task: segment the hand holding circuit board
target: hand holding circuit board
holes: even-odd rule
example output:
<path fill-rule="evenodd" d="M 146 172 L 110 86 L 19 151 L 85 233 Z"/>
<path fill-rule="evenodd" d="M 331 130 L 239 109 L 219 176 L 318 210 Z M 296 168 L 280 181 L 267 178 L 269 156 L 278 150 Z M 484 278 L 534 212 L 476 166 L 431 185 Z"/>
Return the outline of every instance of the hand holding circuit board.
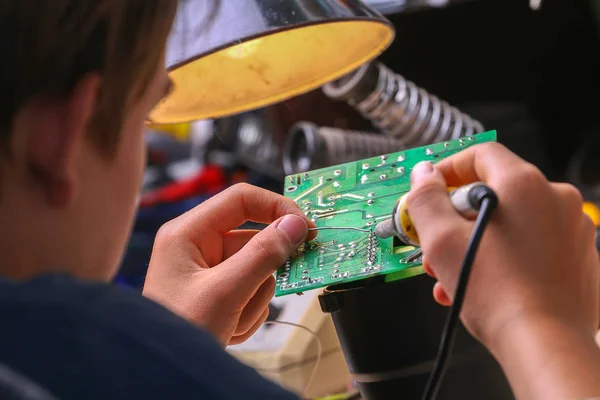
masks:
<path fill-rule="evenodd" d="M 243 342 L 258 330 L 269 314 L 269 304 L 272 298 L 275 284 L 273 273 L 300 244 L 313 238 L 316 233 L 307 232 L 307 228 L 314 226 L 291 200 L 270 191 L 245 184 L 239 184 L 231 187 L 195 208 L 164 225 L 157 235 L 150 264 L 147 273 L 143 294 L 162 304 L 181 316 L 207 330 L 223 345 L 231 345 Z M 248 220 L 270 225 L 261 230 L 237 229 Z"/>
<path fill-rule="evenodd" d="M 496 131 L 490 131 L 482 134 L 404 151 L 291 176 L 286 179 L 285 196 L 293 199 L 316 225 L 319 232 L 317 239 L 304 245 L 278 270 L 277 277 L 276 295 L 280 296 L 380 275 L 392 280 L 422 273 L 420 249 L 390 236 L 383 238 L 375 234 L 375 227 L 392 217 L 392 212 L 398 200 L 410 190 L 410 172 L 415 165 L 422 161 L 437 162 L 476 144 L 496 141 Z"/>

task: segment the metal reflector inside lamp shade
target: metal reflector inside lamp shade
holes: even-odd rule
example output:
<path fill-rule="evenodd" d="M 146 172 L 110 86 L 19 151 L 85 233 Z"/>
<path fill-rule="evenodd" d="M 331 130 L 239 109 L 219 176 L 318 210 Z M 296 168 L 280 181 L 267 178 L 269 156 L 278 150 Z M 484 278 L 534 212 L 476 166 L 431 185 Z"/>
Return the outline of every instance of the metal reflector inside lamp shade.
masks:
<path fill-rule="evenodd" d="M 226 116 L 268 105 L 314 89 L 353 70 L 376 57 L 390 44 L 394 37 L 393 27 L 386 19 L 357 0 L 221 0 L 218 7 L 211 11 L 214 0 L 182 0 L 171 36 L 167 46 L 167 64 L 170 76 L 174 83 L 174 91 L 151 113 L 151 123 L 173 123 Z"/>

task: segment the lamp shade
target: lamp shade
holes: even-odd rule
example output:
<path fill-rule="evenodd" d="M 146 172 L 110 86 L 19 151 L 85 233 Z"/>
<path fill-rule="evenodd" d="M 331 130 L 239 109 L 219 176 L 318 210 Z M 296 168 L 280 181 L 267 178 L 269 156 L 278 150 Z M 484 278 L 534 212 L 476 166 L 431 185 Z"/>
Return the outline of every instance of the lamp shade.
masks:
<path fill-rule="evenodd" d="M 167 66 L 175 89 L 153 111 L 150 117 L 152 123 L 177 123 L 200 119 L 221 117 L 265 106 L 314 89 L 351 71 L 378 56 L 394 39 L 393 26 L 382 16 L 357 0 L 221 0 L 212 10 L 215 0 L 182 0 L 167 47 Z"/>

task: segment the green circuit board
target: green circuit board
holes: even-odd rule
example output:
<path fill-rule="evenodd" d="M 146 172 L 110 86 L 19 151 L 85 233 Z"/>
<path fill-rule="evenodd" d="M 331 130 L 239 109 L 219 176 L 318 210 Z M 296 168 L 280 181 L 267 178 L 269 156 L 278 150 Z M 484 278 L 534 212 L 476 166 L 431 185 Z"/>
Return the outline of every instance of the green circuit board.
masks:
<path fill-rule="evenodd" d="M 394 238 L 378 239 L 373 232 L 378 223 L 389 218 L 396 201 L 410 189 L 410 174 L 414 165 L 422 161 L 436 162 L 478 143 L 496 141 L 496 131 L 489 131 L 477 135 L 357 161 L 286 177 L 284 194 L 295 201 L 318 228 L 331 228 L 319 230 L 317 238 L 301 246 L 276 273 L 276 296 L 298 293 L 331 285 L 344 283 L 378 275 L 394 274 L 395 279 L 422 273 L 421 257 L 415 257 L 416 248 L 399 244 Z"/>

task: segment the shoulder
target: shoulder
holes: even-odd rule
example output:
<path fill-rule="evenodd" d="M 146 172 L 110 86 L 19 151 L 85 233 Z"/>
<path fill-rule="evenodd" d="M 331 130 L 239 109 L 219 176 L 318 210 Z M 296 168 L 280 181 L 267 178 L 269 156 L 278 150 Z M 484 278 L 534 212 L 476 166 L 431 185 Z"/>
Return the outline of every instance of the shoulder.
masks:
<path fill-rule="evenodd" d="M 135 291 L 100 283 L 86 282 L 63 275 L 41 277 L 22 284 L 0 283 L 0 314 L 7 323 L 0 332 L 0 359 L 48 387 L 59 389 L 65 398 L 120 398 L 119 393 L 133 393 L 158 398 L 165 393 L 177 394 L 179 399 L 192 398 L 190 390 L 206 399 L 233 398 L 248 393 L 255 397 L 284 399 L 291 395 L 274 385 L 267 382 L 253 370 L 243 365 L 227 354 L 211 336 Z M 111 384 L 101 383 L 97 376 L 109 378 Z M 72 380 L 67 388 L 65 380 Z M 90 397 L 91 387 L 95 393 Z"/>

